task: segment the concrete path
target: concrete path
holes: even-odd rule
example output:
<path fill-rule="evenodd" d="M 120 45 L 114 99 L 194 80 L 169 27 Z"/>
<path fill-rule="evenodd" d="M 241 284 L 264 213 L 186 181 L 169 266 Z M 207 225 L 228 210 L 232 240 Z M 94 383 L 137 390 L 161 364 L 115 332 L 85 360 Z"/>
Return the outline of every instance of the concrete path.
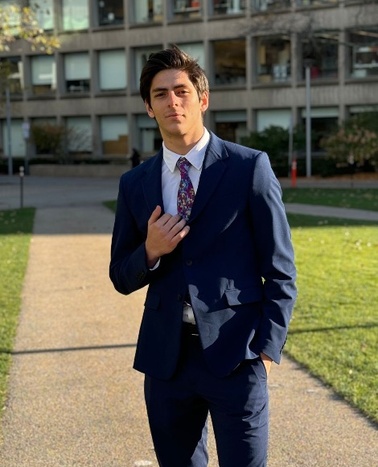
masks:
<path fill-rule="evenodd" d="M 22 306 L 9 383 L 9 396 L 2 420 L 3 443 L 0 449 L 0 466 L 5 467 L 115 467 L 157 466 L 148 429 L 143 400 L 143 376 L 132 369 L 132 365 L 145 290 L 124 297 L 115 292 L 108 278 L 109 253 L 113 214 L 100 204 L 103 200 L 116 198 L 118 181 L 109 179 L 26 179 L 25 184 L 25 204 L 38 207 L 22 297 Z M 288 358 L 284 358 L 282 365 L 273 369 L 270 379 L 271 415 L 270 467 L 373 467 L 378 465 L 378 434 L 376 428 L 362 416 Z M 18 180 L 5 180 L 0 177 L 0 210 L 18 207 Z M 211 457 L 210 467 L 218 466 L 212 435 L 209 442 Z"/>

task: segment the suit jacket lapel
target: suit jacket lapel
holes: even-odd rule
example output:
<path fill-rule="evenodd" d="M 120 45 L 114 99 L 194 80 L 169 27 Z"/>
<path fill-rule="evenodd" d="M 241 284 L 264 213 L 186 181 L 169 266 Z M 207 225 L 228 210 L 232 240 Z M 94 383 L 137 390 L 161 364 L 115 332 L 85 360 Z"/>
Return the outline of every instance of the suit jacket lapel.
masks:
<path fill-rule="evenodd" d="M 220 182 L 224 172 L 226 169 L 225 159 L 229 157 L 222 144 L 221 140 L 211 132 L 211 137 L 205 157 L 201 175 L 189 222 L 195 219 L 202 210 L 212 195 L 214 191 Z"/>
<path fill-rule="evenodd" d="M 161 149 L 146 170 L 145 176 L 142 182 L 142 187 L 145 199 L 149 209 L 152 212 L 158 204 L 164 209 L 162 194 L 161 172 L 162 160 L 162 155 L 163 153 Z"/>

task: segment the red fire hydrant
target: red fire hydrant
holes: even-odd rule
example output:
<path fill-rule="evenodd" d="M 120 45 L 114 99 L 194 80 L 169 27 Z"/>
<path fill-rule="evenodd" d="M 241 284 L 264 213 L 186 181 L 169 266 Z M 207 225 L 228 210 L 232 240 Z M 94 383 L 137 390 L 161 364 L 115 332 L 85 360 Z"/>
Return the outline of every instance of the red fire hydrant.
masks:
<path fill-rule="evenodd" d="M 294 159 L 292 160 L 291 169 L 291 184 L 292 188 L 294 188 L 296 187 L 297 177 L 297 163 L 296 159 Z"/>

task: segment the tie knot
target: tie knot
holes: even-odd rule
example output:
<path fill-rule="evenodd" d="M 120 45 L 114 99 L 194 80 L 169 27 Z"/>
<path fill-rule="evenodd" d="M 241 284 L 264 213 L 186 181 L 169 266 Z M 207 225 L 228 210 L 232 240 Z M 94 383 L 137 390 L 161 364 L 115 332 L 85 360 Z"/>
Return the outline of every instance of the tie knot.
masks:
<path fill-rule="evenodd" d="M 177 167 L 178 167 L 181 174 L 187 174 L 191 164 L 186 158 L 187 157 L 180 157 L 177 162 Z"/>

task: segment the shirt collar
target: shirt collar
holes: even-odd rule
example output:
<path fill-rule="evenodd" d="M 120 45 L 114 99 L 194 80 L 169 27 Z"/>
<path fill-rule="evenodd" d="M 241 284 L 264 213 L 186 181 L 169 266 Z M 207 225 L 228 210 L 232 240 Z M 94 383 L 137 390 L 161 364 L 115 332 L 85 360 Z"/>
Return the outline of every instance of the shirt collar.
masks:
<path fill-rule="evenodd" d="M 200 140 L 197 143 L 188 153 L 184 155 L 189 161 L 197 170 L 201 170 L 203 163 L 207 146 L 210 139 L 210 135 L 207 129 L 205 127 L 204 133 Z M 168 149 L 163 142 L 163 157 L 164 161 L 171 172 L 173 173 L 175 169 L 178 158 L 183 156 L 176 153 Z"/>

